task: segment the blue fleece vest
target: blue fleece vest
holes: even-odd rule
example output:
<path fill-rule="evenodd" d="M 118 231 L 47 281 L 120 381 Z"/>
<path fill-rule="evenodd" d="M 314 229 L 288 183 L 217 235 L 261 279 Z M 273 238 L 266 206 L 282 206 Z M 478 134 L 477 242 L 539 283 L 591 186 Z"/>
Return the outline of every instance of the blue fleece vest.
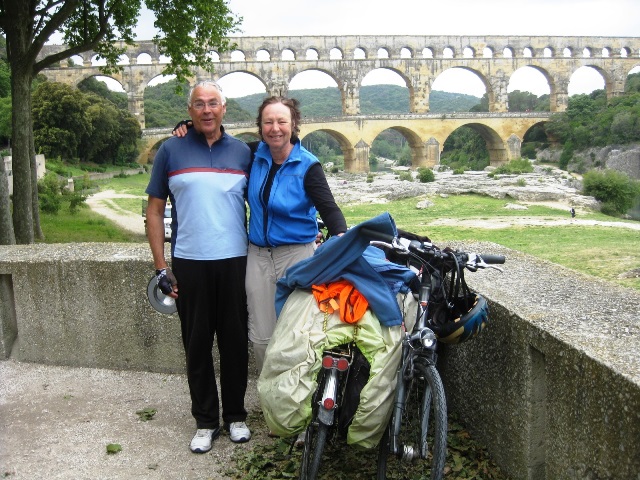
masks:
<path fill-rule="evenodd" d="M 263 192 L 273 160 L 267 144 L 261 142 L 256 152 L 250 175 L 247 195 L 250 209 L 249 234 L 249 242 L 262 247 L 309 243 L 315 240 L 318 230 L 316 218 L 317 211 L 310 197 L 304 187 L 304 179 L 307 172 L 314 163 L 318 163 L 318 159 L 301 145 L 298 141 L 287 159 L 275 175 L 267 205 L 263 200 Z"/>

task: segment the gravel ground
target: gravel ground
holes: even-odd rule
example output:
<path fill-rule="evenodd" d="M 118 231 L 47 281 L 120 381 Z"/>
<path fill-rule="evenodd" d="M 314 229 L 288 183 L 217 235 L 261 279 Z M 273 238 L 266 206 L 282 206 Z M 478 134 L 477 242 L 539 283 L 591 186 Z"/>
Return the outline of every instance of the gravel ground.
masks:
<path fill-rule="evenodd" d="M 224 433 L 216 440 L 210 453 L 196 455 L 190 452 L 188 445 L 196 428 L 190 413 L 190 399 L 185 375 L 49 366 L 0 360 L 0 478 L 27 480 L 44 479 L 209 479 L 224 480 L 235 449 L 248 449 L 256 442 L 271 442 L 263 425 L 248 421 L 254 437 L 249 443 L 236 445 Z M 259 412 L 255 377 L 250 379 L 246 400 L 247 411 L 256 418 Z M 142 422 L 136 412 L 146 408 L 153 408 L 158 411 L 151 420 Z M 123 450 L 115 454 L 107 454 L 108 444 L 119 444 Z"/>

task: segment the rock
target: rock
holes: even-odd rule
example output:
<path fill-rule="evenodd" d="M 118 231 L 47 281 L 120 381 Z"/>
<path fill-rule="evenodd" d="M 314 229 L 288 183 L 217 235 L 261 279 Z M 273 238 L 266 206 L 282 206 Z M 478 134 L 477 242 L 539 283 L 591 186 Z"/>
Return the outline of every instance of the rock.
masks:
<path fill-rule="evenodd" d="M 419 209 L 426 209 L 434 206 L 434 203 L 429 200 L 422 200 L 416 204 L 416 208 Z"/>

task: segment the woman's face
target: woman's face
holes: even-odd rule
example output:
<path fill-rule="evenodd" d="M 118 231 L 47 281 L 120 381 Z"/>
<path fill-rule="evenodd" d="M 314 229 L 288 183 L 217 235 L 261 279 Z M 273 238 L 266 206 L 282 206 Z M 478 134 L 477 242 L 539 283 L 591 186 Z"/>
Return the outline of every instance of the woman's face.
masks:
<path fill-rule="evenodd" d="M 266 106 L 263 110 L 261 120 L 262 135 L 263 139 L 271 149 L 281 149 L 289 146 L 292 135 L 292 122 L 290 108 L 280 103 L 275 103 Z"/>

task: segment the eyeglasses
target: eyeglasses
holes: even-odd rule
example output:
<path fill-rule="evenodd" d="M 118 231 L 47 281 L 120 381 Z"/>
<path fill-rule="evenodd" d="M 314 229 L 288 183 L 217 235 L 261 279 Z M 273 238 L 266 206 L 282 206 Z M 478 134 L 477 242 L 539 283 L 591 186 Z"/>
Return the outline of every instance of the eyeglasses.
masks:
<path fill-rule="evenodd" d="M 214 110 L 220 107 L 221 107 L 222 104 L 216 101 L 208 102 L 197 101 L 192 103 L 192 107 L 196 110 L 204 110 L 206 104 L 210 109 Z"/>

